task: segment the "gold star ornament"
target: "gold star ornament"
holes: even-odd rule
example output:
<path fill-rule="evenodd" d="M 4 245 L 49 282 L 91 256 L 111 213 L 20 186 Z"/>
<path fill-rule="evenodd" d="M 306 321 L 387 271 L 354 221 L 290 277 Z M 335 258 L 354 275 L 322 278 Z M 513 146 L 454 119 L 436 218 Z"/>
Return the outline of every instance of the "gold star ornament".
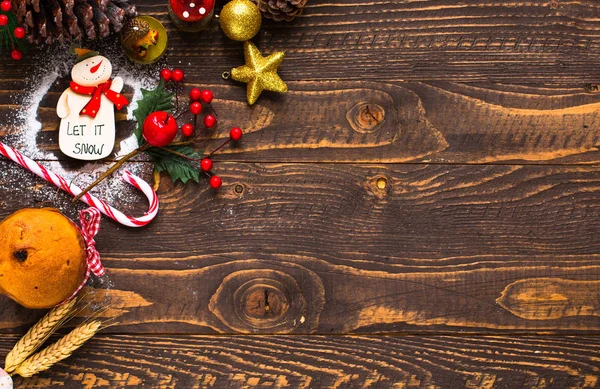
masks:
<path fill-rule="evenodd" d="M 284 52 L 276 52 L 266 57 L 263 57 L 257 47 L 250 41 L 244 42 L 245 65 L 232 69 L 231 74 L 231 78 L 236 81 L 247 83 L 247 98 L 248 104 L 252 105 L 256 102 L 263 90 L 278 92 L 284 93 L 288 90 L 287 86 L 279 76 L 277 70 L 284 58 Z"/>

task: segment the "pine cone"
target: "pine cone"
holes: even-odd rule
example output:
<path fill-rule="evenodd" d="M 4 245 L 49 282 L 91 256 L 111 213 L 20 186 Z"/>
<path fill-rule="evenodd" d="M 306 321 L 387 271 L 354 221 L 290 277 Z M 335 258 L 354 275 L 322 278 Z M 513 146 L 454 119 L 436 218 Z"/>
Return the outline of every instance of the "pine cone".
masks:
<path fill-rule="evenodd" d="M 257 3 L 259 8 L 265 17 L 278 21 L 286 20 L 287 21 L 292 21 L 296 16 L 301 14 L 308 0 L 258 0 Z"/>
<path fill-rule="evenodd" d="M 22 25 L 26 32 L 27 39 L 34 44 L 74 41 L 85 39 L 105 38 L 112 32 L 119 32 L 128 18 L 137 16 L 135 6 L 127 2 L 130 0 L 12 0 L 18 23 Z"/>

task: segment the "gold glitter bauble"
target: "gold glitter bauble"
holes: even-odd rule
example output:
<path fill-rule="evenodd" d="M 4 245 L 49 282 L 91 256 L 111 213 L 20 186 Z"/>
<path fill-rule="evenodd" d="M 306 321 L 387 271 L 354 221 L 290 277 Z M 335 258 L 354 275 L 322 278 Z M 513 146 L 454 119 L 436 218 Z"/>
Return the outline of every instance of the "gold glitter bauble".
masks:
<path fill-rule="evenodd" d="M 287 86 L 279 76 L 277 70 L 284 58 L 284 52 L 276 52 L 266 57 L 263 57 L 257 47 L 250 41 L 244 42 L 245 65 L 232 69 L 231 74 L 231 78 L 236 81 L 247 83 L 247 100 L 250 105 L 254 104 L 263 90 L 278 92 L 285 92 L 288 90 Z"/>
<path fill-rule="evenodd" d="M 219 16 L 220 25 L 226 36 L 233 40 L 240 41 L 245 41 L 254 37 L 260 29 L 262 20 L 262 16 L 258 6 L 249 0 L 232 0 L 224 6 Z"/>

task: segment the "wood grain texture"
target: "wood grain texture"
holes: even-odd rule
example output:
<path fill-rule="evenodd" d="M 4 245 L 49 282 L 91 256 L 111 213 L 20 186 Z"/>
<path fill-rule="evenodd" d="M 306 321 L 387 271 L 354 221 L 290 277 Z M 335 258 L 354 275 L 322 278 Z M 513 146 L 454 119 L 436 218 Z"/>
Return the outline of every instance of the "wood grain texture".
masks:
<path fill-rule="evenodd" d="M 532 2 L 486 1 L 457 2 L 449 0 L 365 3 L 353 0 L 342 4 L 313 0 L 303 15 L 292 23 L 266 22 L 257 41 L 264 53 L 282 49 L 288 53 L 280 74 L 291 86 L 288 94 L 265 94 L 254 108 L 245 105 L 245 86 L 220 79 L 221 73 L 243 63 L 241 46 L 224 38 L 215 19 L 209 30 L 195 36 L 174 30 L 162 2 L 148 0 L 139 2 L 140 11 L 159 17 L 170 30 L 170 49 L 167 58 L 155 66 L 137 67 L 133 73 L 157 75 L 161 67 L 173 63 L 185 70 L 187 83 L 212 88 L 219 99 L 214 103 L 223 119 L 217 137 L 224 137 L 234 124 L 248 130 L 242 147 L 225 152 L 230 160 L 284 162 L 326 162 L 547 163 L 599 163 L 600 137 L 598 131 L 600 95 L 585 88 L 589 83 L 600 83 L 600 38 L 597 17 L 599 8 L 591 2 L 536 1 Z M 45 52 L 30 56 L 17 67 L 8 59 L 0 58 L 0 134 L 16 135 L 21 129 L 14 114 L 25 91 L 35 86 L 36 80 L 25 80 L 23 74 L 36 73 L 35 68 L 54 54 Z M 67 74 L 54 82 L 37 113 L 43 129 L 36 137 L 41 150 L 52 152 L 50 158 L 64 159 L 57 150 L 57 119 L 54 110 L 59 94 L 68 86 Z M 117 72 L 126 67 L 122 53 L 114 51 L 115 40 L 105 43 Z M 130 135 L 130 127 L 122 123 L 118 130 L 119 141 Z"/>
<path fill-rule="evenodd" d="M 226 184 L 217 194 L 202 184 L 183 186 L 164 180 L 160 189 L 162 209 L 156 221 L 142 230 L 119 228 L 108 220 L 97 240 L 108 270 L 108 296 L 115 295 L 113 314 L 118 316 L 117 332 L 319 333 L 437 331 L 597 331 L 600 325 L 598 246 L 598 190 L 600 171 L 596 166 L 508 166 L 277 164 L 220 163 L 216 165 Z M 1 300 L 5 330 L 16 329 L 36 319 L 36 313 L 27 313 L 8 300 Z M 1 216 L 18 206 L 36 205 L 36 196 L 26 189 L 21 196 L 10 196 L 9 182 L 0 191 L 8 203 Z M 75 213 L 67 197 L 41 187 L 37 202 L 50 196 L 70 214 Z M 12 179 L 30 188 L 33 184 L 19 174 Z"/>
<path fill-rule="evenodd" d="M 597 20 L 600 15 L 595 0 L 571 1 L 556 1 L 540 0 L 520 2 L 511 0 L 490 1 L 486 0 L 463 1 L 447 0 L 371 2 L 352 0 L 341 3 L 327 0 L 312 0 L 303 15 L 293 22 L 280 24 L 266 20 L 257 40 L 262 49 L 286 51 L 289 65 L 282 68 L 283 78 L 291 81 L 343 79 L 383 81 L 388 80 L 436 80 L 467 82 L 488 82 L 577 85 L 588 82 L 597 82 L 600 71 L 592 64 L 599 59 L 600 37 Z M 240 44 L 229 40 L 222 34 L 215 19 L 207 31 L 196 35 L 173 30 L 164 2 L 153 0 L 141 0 L 136 2 L 141 13 L 152 14 L 165 23 L 171 35 L 170 61 L 179 61 L 195 74 L 214 80 L 235 63 L 241 61 Z M 21 77 L 18 67 L 10 67 L 11 61 L 3 61 L 0 71 L 8 79 Z M 187 63 L 197 58 L 199 48 L 204 48 L 201 58 L 211 64 L 197 67 Z"/>
<path fill-rule="evenodd" d="M 151 67 L 132 67 L 115 48 L 117 37 L 100 44 L 119 70 L 147 79 L 166 66 L 183 68 L 188 83 L 213 89 L 221 127 L 207 140 L 207 151 L 220 143 L 234 124 L 245 128 L 244 142 L 216 157 L 216 170 L 226 184 L 216 193 L 203 182 L 184 187 L 163 179 L 160 189 L 161 211 L 156 221 L 142 230 L 127 229 L 107 220 L 96 240 L 109 274 L 93 284 L 87 299 L 109 308 L 102 315 L 116 323 L 66 362 L 35 378 L 17 381 L 17 387 L 296 388 L 599 388 L 600 254 L 600 131 L 600 8 L 595 0 L 564 1 L 442 0 L 377 2 L 310 0 L 304 14 L 291 23 L 266 22 L 255 40 L 262 52 L 287 51 L 280 73 L 291 89 L 287 94 L 265 93 L 253 108 L 245 104 L 245 86 L 220 79 L 221 73 L 243 63 L 241 44 L 225 39 L 216 21 L 202 34 L 186 34 L 173 29 L 162 0 L 137 0 L 139 11 L 160 18 L 169 30 L 170 47 L 165 58 Z M 40 80 L 31 76 L 61 49 L 35 50 L 16 66 L 10 59 L 0 57 L 0 138 L 32 154 L 52 169 L 68 173 L 75 181 L 88 180 L 105 167 L 66 160 L 58 151 L 56 101 L 67 85 L 67 65 L 54 63 Z M 69 198 L 8 162 L 0 160 L 0 218 L 26 206 L 57 206 L 73 219 L 82 205 L 72 206 Z M 4 354 L 43 312 L 27 310 L 0 296 L 0 356 Z M 96 190 L 120 208 L 135 214 L 145 209 L 145 202 L 132 190 L 112 180 Z M 117 147 L 132 134 L 124 113 L 118 114 Z M 152 166 L 142 159 L 127 165 L 149 180 Z M 29 89 L 44 81 L 51 83 L 48 93 L 31 101 Z M 40 103 L 32 118 L 22 118 L 22 106 Z M 36 117 L 42 129 L 33 131 L 25 125 Z"/>
<path fill-rule="evenodd" d="M 299 82 L 290 84 L 291 92 L 276 96 L 266 96 L 250 109 L 244 101 L 245 88 L 231 85 L 205 84 L 200 79 L 189 76 L 189 80 L 203 87 L 210 87 L 218 98 L 213 102 L 222 119 L 218 129 L 211 134 L 205 147 L 207 151 L 214 149 L 226 137 L 231 126 L 241 126 L 246 132 L 243 142 L 237 147 L 223 149 L 220 159 L 241 161 L 371 162 L 386 163 L 417 162 L 452 163 L 555 163 L 567 164 L 600 162 L 600 133 L 598 129 L 600 106 L 600 95 L 571 89 L 550 91 L 534 87 L 511 88 L 500 85 L 469 85 L 449 83 L 402 83 L 397 85 L 362 82 Z M 36 135 L 37 149 L 33 155 L 43 154 L 45 159 L 66 159 L 58 150 L 58 118 L 55 112 L 56 101 L 68 81 L 66 77 L 56 84 L 42 101 L 37 115 L 43 129 Z M 122 121 L 126 117 L 121 113 L 117 133 L 117 145 L 132 134 L 132 123 Z M 21 135 L 23 127 L 7 129 L 7 142 L 20 149 L 25 141 Z M 9 118 L 16 116 L 13 105 L 0 107 L 0 117 Z"/>
<path fill-rule="evenodd" d="M 51 370 L 30 379 L 16 378 L 17 388 L 75 387 L 80 388 L 222 388 L 468 388 L 570 389 L 599 387 L 599 339 L 595 337 L 496 336 L 492 337 L 449 337 L 445 336 L 361 337 L 312 336 L 240 337 L 114 336 L 100 335 L 93 339 L 74 355 Z M 11 347 L 16 337 L 5 337 L 0 340 L 0 352 L 4 353 Z"/>

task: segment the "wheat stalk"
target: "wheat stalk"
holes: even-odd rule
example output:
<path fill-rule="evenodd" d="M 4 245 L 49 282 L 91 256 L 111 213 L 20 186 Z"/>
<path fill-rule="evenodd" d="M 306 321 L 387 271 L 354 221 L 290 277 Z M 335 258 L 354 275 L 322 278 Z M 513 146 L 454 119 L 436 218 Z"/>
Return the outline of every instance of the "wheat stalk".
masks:
<path fill-rule="evenodd" d="M 19 365 L 15 372 L 23 377 L 30 377 L 38 373 L 46 370 L 56 363 L 68 357 L 99 331 L 102 325 L 101 321 L 95 320 L 89 323 L 85 323 L 80 325 L 58 341 L 32 356 Z"/>
<path fill-rule="evenodd" d="M 4 370 L 9 373 L 13 372 L 16 368 L 40 347 L 57 329 L 61 327 L 64 322 L 69 319 L 74 307 L 76 303 L 76 298 L 62 305 L 51 310 L 21 338 L 6 357 Z"/>

